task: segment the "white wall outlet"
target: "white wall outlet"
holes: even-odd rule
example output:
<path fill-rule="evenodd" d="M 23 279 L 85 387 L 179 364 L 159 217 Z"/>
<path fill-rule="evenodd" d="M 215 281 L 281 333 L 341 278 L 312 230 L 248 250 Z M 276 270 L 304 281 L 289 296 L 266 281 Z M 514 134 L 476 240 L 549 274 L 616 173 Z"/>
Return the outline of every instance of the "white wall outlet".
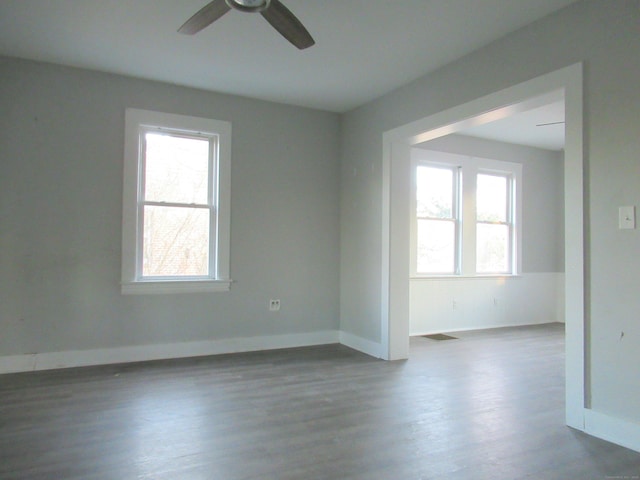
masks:
<path fill-rule="evenodd" d="M 635 206 L 619 206 L 619 229 L 635 229 Z"/>
<path fill-rule="evenodd" d="M 269 303 L 269 310 L 272 311 L 279 311 L 280 309 L 280 299 L 271 299 Z"/>

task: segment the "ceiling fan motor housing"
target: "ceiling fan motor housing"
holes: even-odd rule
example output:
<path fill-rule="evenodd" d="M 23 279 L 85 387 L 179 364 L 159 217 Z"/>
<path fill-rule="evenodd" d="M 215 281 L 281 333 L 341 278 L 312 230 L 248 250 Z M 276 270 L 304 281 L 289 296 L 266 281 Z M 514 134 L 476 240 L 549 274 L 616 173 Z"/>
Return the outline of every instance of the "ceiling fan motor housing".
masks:
<path fill-rule="evenodd" d="M 268 8 L 271 0 L 225 0 L 226 4 L 230 7 L 234 9 L 239 11 L 252 13 L 255 12 L 262 12 Z"/>

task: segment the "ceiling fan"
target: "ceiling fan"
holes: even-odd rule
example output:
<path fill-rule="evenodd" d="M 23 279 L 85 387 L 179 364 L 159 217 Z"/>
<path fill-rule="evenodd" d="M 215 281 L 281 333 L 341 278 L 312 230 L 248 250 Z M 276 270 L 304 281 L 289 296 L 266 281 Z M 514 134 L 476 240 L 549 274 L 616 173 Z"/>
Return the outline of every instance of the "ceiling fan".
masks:
<path fill-rule="evenodd" d="M 221 17 L 232 8 L 241 12 L 254 13 L 258 12 L 283 36 L 291 43 L 299 49 L 305 49 L 315 44 L 314 40 L 301 22 L 278 0 L 213 0 L 192 16 L 178 29 L 179 33 L 192 35 L 200 31 Z"/>

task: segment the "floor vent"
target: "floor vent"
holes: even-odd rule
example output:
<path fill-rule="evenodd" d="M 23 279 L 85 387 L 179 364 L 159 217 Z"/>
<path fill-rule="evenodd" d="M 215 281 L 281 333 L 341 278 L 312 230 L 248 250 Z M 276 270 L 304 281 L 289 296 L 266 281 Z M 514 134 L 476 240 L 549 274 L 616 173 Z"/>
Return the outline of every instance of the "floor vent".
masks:
<path fill-rule="evenodd" d="M 439 341 L 444 340 L 448 340 L 457 339 L 457 337 L 450 336 L 445 334 L 431 334 L 429 335 L 422 335 L 422 337 L 427 338 L 433 340 L 437 340 Z"/>

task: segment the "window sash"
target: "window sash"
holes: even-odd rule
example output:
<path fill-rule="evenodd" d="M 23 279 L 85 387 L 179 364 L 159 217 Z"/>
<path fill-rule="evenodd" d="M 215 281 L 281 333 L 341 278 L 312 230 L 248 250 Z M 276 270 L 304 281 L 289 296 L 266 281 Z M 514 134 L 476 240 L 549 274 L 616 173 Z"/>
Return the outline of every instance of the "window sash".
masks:
<path fill-rule="evenodd" d="M 416 188 L 416 215 L 420 218 L 447 219 L 453 219 L 457 217 L 457 194 L 458 186 L 456 169 L 451 167 L 424 163 L 417 166 L 416 179 L 416 186 L 421 176 L 420 173 L 424 172 L 428 179 L 428 171 L 436 172 L 437 171 L 443 171 L 450 174 L 449 197 L 446 201 L 447 205 L 444 206 L 444 210 L 448 210 L 448 214 L 445 212 L 439 215 L 428 215 L 428 213 L 422 214 L 419 212 L 421 211 L 420 204 L 422 199 L 417 197 L 421 189 Z"/>
<path fill-rule="evenodd" d="M 199 134 L 156 126 L 140 126 L 139 131 L 139 137 L 140 151 L 138 167 L 138 197 L 137 204 L 138 232 L 136 258 L 136 280 L 211 280 L 216 278 L 217 225 L 215 213 L 216 207 L 215 201 L 217 197 L 215 193 L 217 165 L 218 136 L 214 134 Z M 208 221 L 209 225 L 208 234 L 208 260 L 205 274 L 184 274 L 150 275 L 144 273 L 145 243 L 146 234 L 145 227 L 145 209 L 148 206 L 179 208 L 201 208 L 209 210 Z M 207 204 L 151 200 L 147 200 L 145 191 L 147 166 L 147 144 L 146 133 L 157 133 L 171 137 L 189 139 L 204 140 L 208 142 L 207 189 Z"/>
<path fill-rule="evenodd" d="M 182 206 L 146 205 L 143 209 L 143 215 L 142 254 L 141 277 L 146 279 L 157 278 L 188 278 L 209 277 L 210 250 L 210 213 L 209 209 Z M 154 215 L 157 217 L 147 230 L 147 219 Z M 170 237 L 173 242 L 162 242 L 165 237 Z M 181 225 L 175 226 L 180 221 Z"/>
<path fill-rule="evenodd" d="M 510 212 L 511 210 L 511 180 L 512 176 L 506 173 L 487 172 L 482 170 L 479 170 L 476 176 L 476 221 L 483 221 L 489 223 L 509 223 L 511 216 Z M 502 211 L 493 210 L 489 213 L 496 215 L 496 219 L 483 218 L 486 214 L 486 212 L 480 212 L 480 205 L 488 203 L 481 201 L 480 177 L 499 179 L 504 181 L 504 195 L 502 199 L 497 198 L 496 200 L 499 200 Z M 492 193 L 484 191 L 483 193 L 488 193 L 490 197 Z"/>
<path fill-rule="evenodd" d="M 512 232 L 511 225 L 506 223 L 500 223 L 478 222 L 476 227 L 476 274 L 507 274 L 511 273 L 512 267 Z M 494 232 L 492 245 L 487 245 L 486 239 L 490 240 L 491 232 Z M 498 252 L 492 252 L 490 247 L 497 247 Z M 496 237 L 504 237 L 498 238 L 496 243 Z M 499 251 L 503 248 L 504 252 Z M 495 268 L 496 264 L 499 268 Z"/>
<path fill-rule="evenodd" d="M 417 244 L 417 255 L 416 270 L 418 274 L 433 275 L 452 275 L 456 273 L 458 264 L 457 260 L 459 256 L 455 246 L 458 227 L 457 219 L 429 218 L 418 218 L 416 246 Z M 434 233 L 434 230 L 440 230 L 440 234 L 445 233 L 437 239 L 437 234 L 430 238 L 429 233 Z M 429 250 L 433 250 L 440 251 L 438 255 L 429 255 Z M 447 238 L 442 237 L 448 237 L 449 243 L 446 242 Z M 433 240 L 441 240 L 440 243 Z"/>
<path fill-rule="evenodd" d="M 412 263 L 416 275 L 430 276 L 431 275 L 456 275 L 460 273 L 461 263 L 461 246 L 462 224 L 461 219 L 462 215 L 461 208 L 461 184 L 462 180 L 460 167 L 433 162 L 419 162 L 414 168 L 415 175 L 413 200 L 414 204 L 414 249 L 414 259 Z M 451 171 L 451 213 L 448 217 L 440 216 L 418 215 L 417 197 L 418 193 L 417 182 L 417 170 L 424 167 Z M 419 236 L 419 225 L 420 221 L 444 222 L 453 224 L 453 232 L 452 259 L 448 259 L 447 264 L 451 263 L 451 268 L 437 268 L 421 267 L 420 251 L 419 251 L 421 240 Z"/>
<path fill-rule="evenodd" d="M 476 177 L 485 176 L 494 177 L 504 179 L 505 188 L 503 202 L 504 200 L 504 212 L 497 212 L 502 220 L 478 220 L 479 213 L 476 214 L 476 263 L 475 272 L 478 274 L 511 274 L 513 271 L 513 257 L 514 235 L 515 234 L 513 216 L 514 208 L 514 179 L 513 174 L 506 172 L 500 172 L 479 170 Z M 490 252 L 484 251 L 479 232 L 483 229 L 486 233 L 490 228 L 482 228 L 483 225 L 488 227 L 492 226 L 505 227 L 500 230 L 506 230 L 503 259 L 498 263 L 504 266 L 501 268 L 488 268 L 486 259 Z M 479 202 L 480 192 L 476 187 L 476 206 Z"/>

